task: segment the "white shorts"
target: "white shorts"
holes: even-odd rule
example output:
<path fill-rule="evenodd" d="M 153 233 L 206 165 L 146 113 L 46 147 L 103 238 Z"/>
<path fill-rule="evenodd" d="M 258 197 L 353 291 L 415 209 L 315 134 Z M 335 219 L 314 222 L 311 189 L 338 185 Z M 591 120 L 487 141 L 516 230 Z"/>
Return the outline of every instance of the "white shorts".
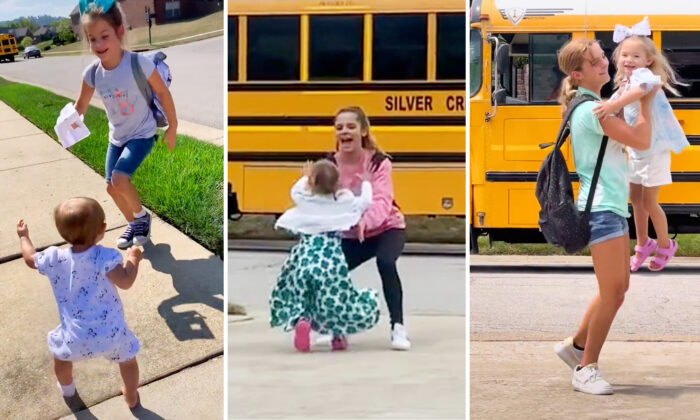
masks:
<path fill-rule="evenodd" d="M 671 170 L 670 172 L 671 156 L 670 151 L 666 151 L 661 153 L 652 155 L 648 157 L 637 159 L 630 158 L 628 162 L 629 176 L 629 182 L 635 184 L 641 185 L 645 187 L 653 187 L 657 186 L 668 185 L 672 183 Z"/>

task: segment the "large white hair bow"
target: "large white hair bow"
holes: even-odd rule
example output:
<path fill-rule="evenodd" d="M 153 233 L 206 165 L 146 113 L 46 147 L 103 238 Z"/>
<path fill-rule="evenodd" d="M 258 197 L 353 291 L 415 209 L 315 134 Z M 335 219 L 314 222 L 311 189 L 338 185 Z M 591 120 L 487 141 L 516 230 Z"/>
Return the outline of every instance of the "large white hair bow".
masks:
<path fill-rule="evenodd" d="M 651 35 L 651 32 L 648 20 L 648 17 L 644 17 L 644 19 L 630 28 L 618 24 L 615 27 L 613 35 L 613 40 L 615 43 L 619 43 L 628 37 L 636 35 L 643 36 Z"/>

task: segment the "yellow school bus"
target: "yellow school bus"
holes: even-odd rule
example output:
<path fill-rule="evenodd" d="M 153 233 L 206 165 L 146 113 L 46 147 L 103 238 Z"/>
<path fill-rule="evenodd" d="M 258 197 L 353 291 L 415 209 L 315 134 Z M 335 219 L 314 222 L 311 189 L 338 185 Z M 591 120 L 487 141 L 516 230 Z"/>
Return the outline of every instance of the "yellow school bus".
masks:
<path fill-rule="evenodd" d="M 466 8 L 463 0 L 424 1 L 420 0 L 233 0 L 228 3 L 228 141 L 229 216 L 250 213 L 280 214 L 290 206 L 289 189 L 299 175 L 304 160 L 321 158 L 335 149 L 332 115 L 343 106 L 360 105 L 369 116 L 373 132 L 381 148 L 392 156 L 395 199 L 406 215 L 466 215 L 465 152 L 466 120 Z"/>
<path fill-rule="evenodd" d="M 700 53 L 700 9 L 690 3 L 673 0 L 635 3 L 593 0 L 551 1 L 473 0 L 470 11 L 470 124 L 470 240 L 472 252 L 478 252 L 477 239 L 478 235 L 489 235 L 490 239 L 511 242 L 544 242 L 537 225 L 539 206 L 534 194 L 536 177 L 542 161 L 550 149 L 541 149 L 538 145 L 554 141 L 561 121 L 561 108 L 556 102 L 563 75 L 558 71 L 556 52 L 569 39 L 584 37 L 598 40 L 610 59 L 616 44 L 611 40 L 615 24 L 631 27 L 648 15 L 654 42 L 664 53 L 687 86 L 678 86 L 683 97 L 675 98 L 667 94 L 691 145 L 678 155 L 672 155 L 672 185 L 661 188 L 659 199 L 668 217 L 670 233 L 700 232 Z M 569 141 L 563 148 L 573 180 L 577 182 Z M 601 93 L 604 98 L 611 95 L 612 86 L 610 82 Z M 695 7 L 694 15 L 687 14 L 688 7 Z M 630 232 L 634 235 L 633 221 L 630 217 Z M 610 72 L 614 76 L 615 69 L 611 59 Z"/>
<path fill-rule="evenodd" d="M 17 53 L 18 55 L 18 49 L 15 37 L 10 34 L 0 34 L 0 61 L 9 60 L 7 61 L 13 62 Z"/>

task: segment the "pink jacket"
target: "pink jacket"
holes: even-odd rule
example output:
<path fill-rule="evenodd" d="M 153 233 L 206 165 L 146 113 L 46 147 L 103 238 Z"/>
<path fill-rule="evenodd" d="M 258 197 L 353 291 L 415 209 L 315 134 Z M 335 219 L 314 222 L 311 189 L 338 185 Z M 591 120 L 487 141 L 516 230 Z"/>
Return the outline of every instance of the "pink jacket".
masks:
<path fill-rule="evenodd" d="M 361 219 L 366 224 L 365 238 L 373 237 L 391 229 L 401 229 L 405 228 L 404 216 L 394 204 L 394 199 L 392 179 L 392 165 L 390 159 L 384 159 L 376 170 L 372 174 L 370 181 L 373 191 L 372 202 L 369 208 L 363 215 Z M 340 187 L 350 189 L 355 195 L 359 195 L 361 191 L 362 179 L 356 175 L 362 175 L 362 171 L 371 171 L 370 166 L 374 151 L 364 151 L 361 164 L 357 170 L 339 165 L 340 179 Z M 343 233 L 343 237 L 357 239 L 357 230 L 354 228 Z"/>

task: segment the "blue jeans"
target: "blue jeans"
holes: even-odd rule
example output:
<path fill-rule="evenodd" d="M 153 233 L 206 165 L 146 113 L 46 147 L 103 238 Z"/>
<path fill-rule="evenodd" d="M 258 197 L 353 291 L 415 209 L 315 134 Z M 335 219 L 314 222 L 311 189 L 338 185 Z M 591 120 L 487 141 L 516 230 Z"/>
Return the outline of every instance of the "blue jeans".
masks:
<path fill-rule="evenodd" d="M 627 219 L 611 211 L 607 211 L 591 212 L 590 215 L 589 225 L 591 229 L 589 244 L 590 246 L 612 239 L 623 236 L 628 233 L 629 229 Z"/>
<path fill-rule="evenodd" d="M 130 140 L 123 146 L 116 146 L 110 143 L 107 150 L 105 168 L 105 177 L 107 182 L 111 183 L 113 173 L 117 173 L 125 175 L 131 178 L 136 170 L 151 151 L 155 143 L 157 136 L 149 138 L 134 139 Z"/>

